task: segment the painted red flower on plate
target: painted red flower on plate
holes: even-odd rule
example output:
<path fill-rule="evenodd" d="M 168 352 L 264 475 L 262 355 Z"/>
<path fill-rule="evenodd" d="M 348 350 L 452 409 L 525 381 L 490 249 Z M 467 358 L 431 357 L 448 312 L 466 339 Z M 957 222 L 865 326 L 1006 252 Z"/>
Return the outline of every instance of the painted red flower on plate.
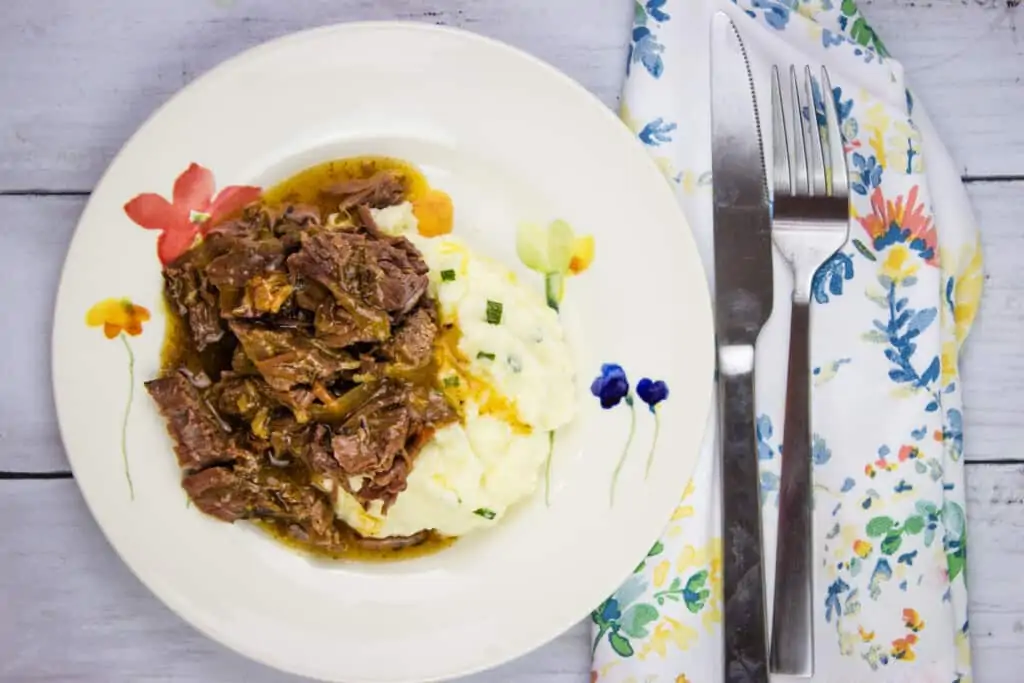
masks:
<path fill-rule="evenodd" d="M 197 163 L 193 163 L 175 179 L 171 201 L 156 193 L 142 193 L 123 205 L 125 212 L 132 221 L 144 228 L 160 232 L 157 243 L 158 256 L 163 265 L 167 265 L 189 249 L 201 235 L 227 217 L 259 198 L 262 189 L 254 186 L 227 186 L 217 193 L 213 172 Z"/>

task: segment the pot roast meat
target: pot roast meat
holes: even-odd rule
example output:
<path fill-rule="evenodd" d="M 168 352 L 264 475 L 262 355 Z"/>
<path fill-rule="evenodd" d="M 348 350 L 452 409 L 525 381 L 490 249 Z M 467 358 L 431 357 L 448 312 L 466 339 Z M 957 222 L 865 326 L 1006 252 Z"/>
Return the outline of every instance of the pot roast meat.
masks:
<path fill-rule="evenodd" d="M 427 276 L 428 268 L 422 259 L 405 237 L 399 237 L 393 242 L 371 242 L 375 257 L 384 275 L 380 284 L 383 307 L 397 320 L 414 308 L 425 294 L 429 283 Z"/>
<path fill-rule="evenodd" d="M 428 287 L 427 266 L 421 257 L 404 238 L 377 239 L 365 232 L 331 231 L 303 235 L 301 250 L 288 258 L 288 267 L 294 277 L 313 281 L 327 289 L 338 304 L 348 312 L 358 325 L 372 327 L 377 341 L 384 341 L 390 333 L 389 321 L 397 321 L 420 301 Z"/>
<path fill-rule="evenodd" d="M 164 269 L 165 296 L 185 328 L 182 361 L 146 385 L 167 425 L 182 474 L 182 487 L 200 511 L 227 522 L 245 519 L 259 521 L 312 548 L 338 554 L 353 546 L 372 551 L 398 550 L 425 542 L 430 534 L 366 540 L 335 518 L 330 485 L 346 489 L 365 507 L 378 500 L 386 510 L 404 490 L 419 451 L 436 429 L 457 419 L 454 410 L 434 386 L 430 366 L 439 329 L 435 301 L 428 296 L 428 268 L 417 248 L 406 238 L 384 234 L 374 222 L 370 209 L 395 205 L 405 197 L 403 176 L 384 170 L 367 178 L 348 180 L 324 190 L 320 206 L 292 204 L 281 207 L 251 204 L 239 217 L 206 230 L 202 240 Z M 337 206 L 338 217 L 325 224 L 321 208 Z"/>
<path fill-rule="evenodd" d="M 399 364 L 403 369 L 414 370 L 425 368 L 432 359 L 434 342 L 439 332 L 432 304 L 430 307 L 420 307 L 409 316 L 382 347 L 381 352 L 384 357 Z"/>
<path fill-rule="evenodd" d="M 199 254 L 194 248 L 166 267 L 163 273 L 165 284 L 165 291 L 168 302 L 184 323 L 197 350 L 201 352 L 210 345 L 219 342 L 224 335 L 224 329 L 220 317 L 219 295 L 202 272 Z"/>
<path fill-rule="evenodd" d="M 311 386 L 315 383 L 330 383 L 344 372 L 358 367 L 360 361 L 341 351 L 335 351 L 324 348 L 312 337 L 299 330 L 291 329 L 279 329 L 233 320 L 229 325 L 231 331 L 238 339 L 244 352 L 249 358 L 270 387 L 278 391 L 290 391 L 299 385 Z"/>
<path fill-rule="evenodd" d="M 146 382 L 145 386 L 157 405 L 159 411 L 167 422 L 169 432 L 172 437 L 179 465 L 184 472 L 194 472 L 215 465 L 233 462 L 237 456 L 234 444 L 209 405 L 200 394 L 198 389 L 181 374 L 177 372 L 165 377 Z"/>
<path fill-rule="evenodd" d="M 405 192 L 404 185 L 401 178 L 397 173 L 390 171 L 380 171 L 367 178 L 361 179 L 352 179 L 337 183 L 325 189 L 322 193 L 338 201 L 338 210 L 343 212 L 358 206 L 363 205 L 374 208 L 383 208 L 400 203 Z"/>
<path fill-rule="evenodd" d="M 227 467 L 211 467 L 196 473 L 187 475 L 182 480 L 182 486 L 191 500 L 201 511 L 224 521 L 231 522 L 250 516 L 253 504 L 258 494 L 258 489 L 252 484 L 243 480 Z"/>
<path fill-rule="evenodd" d="M 383 278 L 383 272 L 366 248 L 366 236 L 349 232 L 335 231 L 303 235 L 300 250 L 288 258 L 288 267 L 294 279 L 316 283 L 328 291 L 333 298 L 374 341 L 385 341 L 390 333 L 389 317 L 383 307 L 383 297 L 380 283 Z"/>
<path fill-rule="evenodd" d="M 325 346 L 332 348 L 343 348 L 357 344 L 372 343 L 379 341 L 379 333 L 371 326 L 360 325 L 350 313 L 343 307 L 337 304 L 332 299 L 328 301 L 323 301 L 316 307 L 314 317 L 314 327 L 316 339 Z"/>
<path fill-rule="evenodd" d="M 334 434 L 330 444 L 334 457 L 346 477 L 342 483 L 352 495 L 366 506 L 376 500 L 381 501 L 386 510 L 406 487 L 408 474 L 420 449 L 434 429 L 455 420 L 456 416 L 441 394 L 432 388 L 420 388 L 406 382 L 390 380 L 384 382 L 376 394 L 353 414 Z M 348 477 L 361 478 L 362 484 L 359 488 L 349 487 Z"/>
<path fill-rule="evenodd" d="M 258 275 L 265 275 L 276 271 L 283 272 L 285 254 L 283 244 L 277 238 L 270 236 L 258 238 L 250 233 L 240 234 L 236 232 L 232 234 L 222 233 L 223 253 L 211 259 L 205 270 L 206 276 L 211 284 L 219 288 L 229 287 L 243 288 L 250 279 Z"/>
<path fill-rule="evenodd" d="M 329 479 L 335 480 L 342 476 L 341 468 L 330 447 L 331 435 L 330 429 L 322 424 L 317 424 L 313 431 L 312 437 L 306 444 L 300 455 L 312 472 Z"/>
<path fill-rule="evenodd" d="M 302 485 L 283 477 L 274 475 L 267 469 L 239 473 L 239 468 L 233 470 L 227 467 L 212 467 L 186 476 L 182 479 L 182 487 L 200 510 L 223 521 L 232 522 L 242 519 L 253 519 L 278 523 L 288 528 L 295 527 L 302 532 L 294 534 L 326 550 L 336 549 L 342 542 L 342 535 L 335 525 L 333 510 L 326 496 L 312 487 Z"/>
<path fill-rule="evenodd" d="M 417 533 L 409 536 L 394 536 L 382 538 L 360 538 L 354 539 L 353 543 L 364 550 L 375 551 L 395 551 L 417 546 L 426 542 L 429 538 L 429 533 L 426 531 L 421 531 Z"/>

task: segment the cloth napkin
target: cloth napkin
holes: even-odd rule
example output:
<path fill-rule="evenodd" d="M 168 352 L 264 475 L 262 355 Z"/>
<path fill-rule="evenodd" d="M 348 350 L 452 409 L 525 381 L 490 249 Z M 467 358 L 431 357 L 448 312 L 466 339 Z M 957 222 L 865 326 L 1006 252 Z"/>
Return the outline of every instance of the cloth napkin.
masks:
<path fill-rule="evenodd" d="M 965 501 L 961 393 L 957 356 L 977 310 L 983 278 L 978 236 L 964 190 L 950 158 L 904 84 L 902 71 L 851 0 L 639 0 L 635 7 L 621 115 L 675 187 L 712 278 L 709 37 L 711 14 L 724 9 L 734 20 L 750 53 L 762 121 L 770 126 L 770 65 L 827 65 L 841 122 L 851 179 L 850 241 L 814 278 L 811 329 L 815 553 L 815 681 L 834 683 L 875 681 L 966 682 L 971 680 L 967 613 Z M 698 467 L 663 535 L 621 587 L 592 613 L 593 681 L 660 683 L 717 683 L 722 680 L 722 581 L 719 473 L 712 415 Z M 769 622 L 772 596 L 791 288 L 789 269 L 776 257 L 774 312 L 757 345 L 756 406 Z M 819 87 L 814 108 L 823 117 Z"/>

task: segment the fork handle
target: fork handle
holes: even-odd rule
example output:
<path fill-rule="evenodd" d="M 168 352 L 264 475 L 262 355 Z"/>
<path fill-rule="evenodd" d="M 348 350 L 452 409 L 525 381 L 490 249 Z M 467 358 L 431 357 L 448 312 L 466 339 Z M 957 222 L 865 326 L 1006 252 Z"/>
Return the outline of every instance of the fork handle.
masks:
<path fill-rule="evenodd" d="M 792 309 L 788 371 L 779 496 L 778 541 L 776 561 L 774 603 L 771 638 L 770 665 L 772 673 L 794 676 L 808 677 L 813 675 L 814 662 L 813 641 L 813 576 L 812 469 L 810 423 L 809 302 L 794 301 Z"/>

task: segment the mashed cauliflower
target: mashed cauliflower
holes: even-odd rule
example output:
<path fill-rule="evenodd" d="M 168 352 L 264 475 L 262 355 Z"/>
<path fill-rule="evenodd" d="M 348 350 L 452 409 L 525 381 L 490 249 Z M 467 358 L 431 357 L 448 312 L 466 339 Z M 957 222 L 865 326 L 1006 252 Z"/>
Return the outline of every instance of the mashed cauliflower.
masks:
<path fill-rule="evenodd" d="M 377 223 L 386 233 L 406 235 L 422 253 L 430 271 L 430 291 L 439 303 L 441 325 L 445 328 L 437 356 L 441 383 L 448 398 L 461 407 L 462 421 L 438 430 L 418 455 L 405 490 L 384 516 L 378 502 L 366 510 L 344 490 L 337 494 L 336 514 L 363 535 L 377 537 L 410 535 L 424 529 L 434 529 L 445 536 L 456 536 L 497 523 L 512 504 L 530 495 L 537 488 L 549 446 L 548 433 L 571 421 L 575 409 L 573 364 L 557 314 L 547 306 L 542 293 L 521 284 L 506 266 L 471 252 L 462 241 L 449 235 L 429 238 L 420 237 L 410 203 L 373 211 Z"/>

